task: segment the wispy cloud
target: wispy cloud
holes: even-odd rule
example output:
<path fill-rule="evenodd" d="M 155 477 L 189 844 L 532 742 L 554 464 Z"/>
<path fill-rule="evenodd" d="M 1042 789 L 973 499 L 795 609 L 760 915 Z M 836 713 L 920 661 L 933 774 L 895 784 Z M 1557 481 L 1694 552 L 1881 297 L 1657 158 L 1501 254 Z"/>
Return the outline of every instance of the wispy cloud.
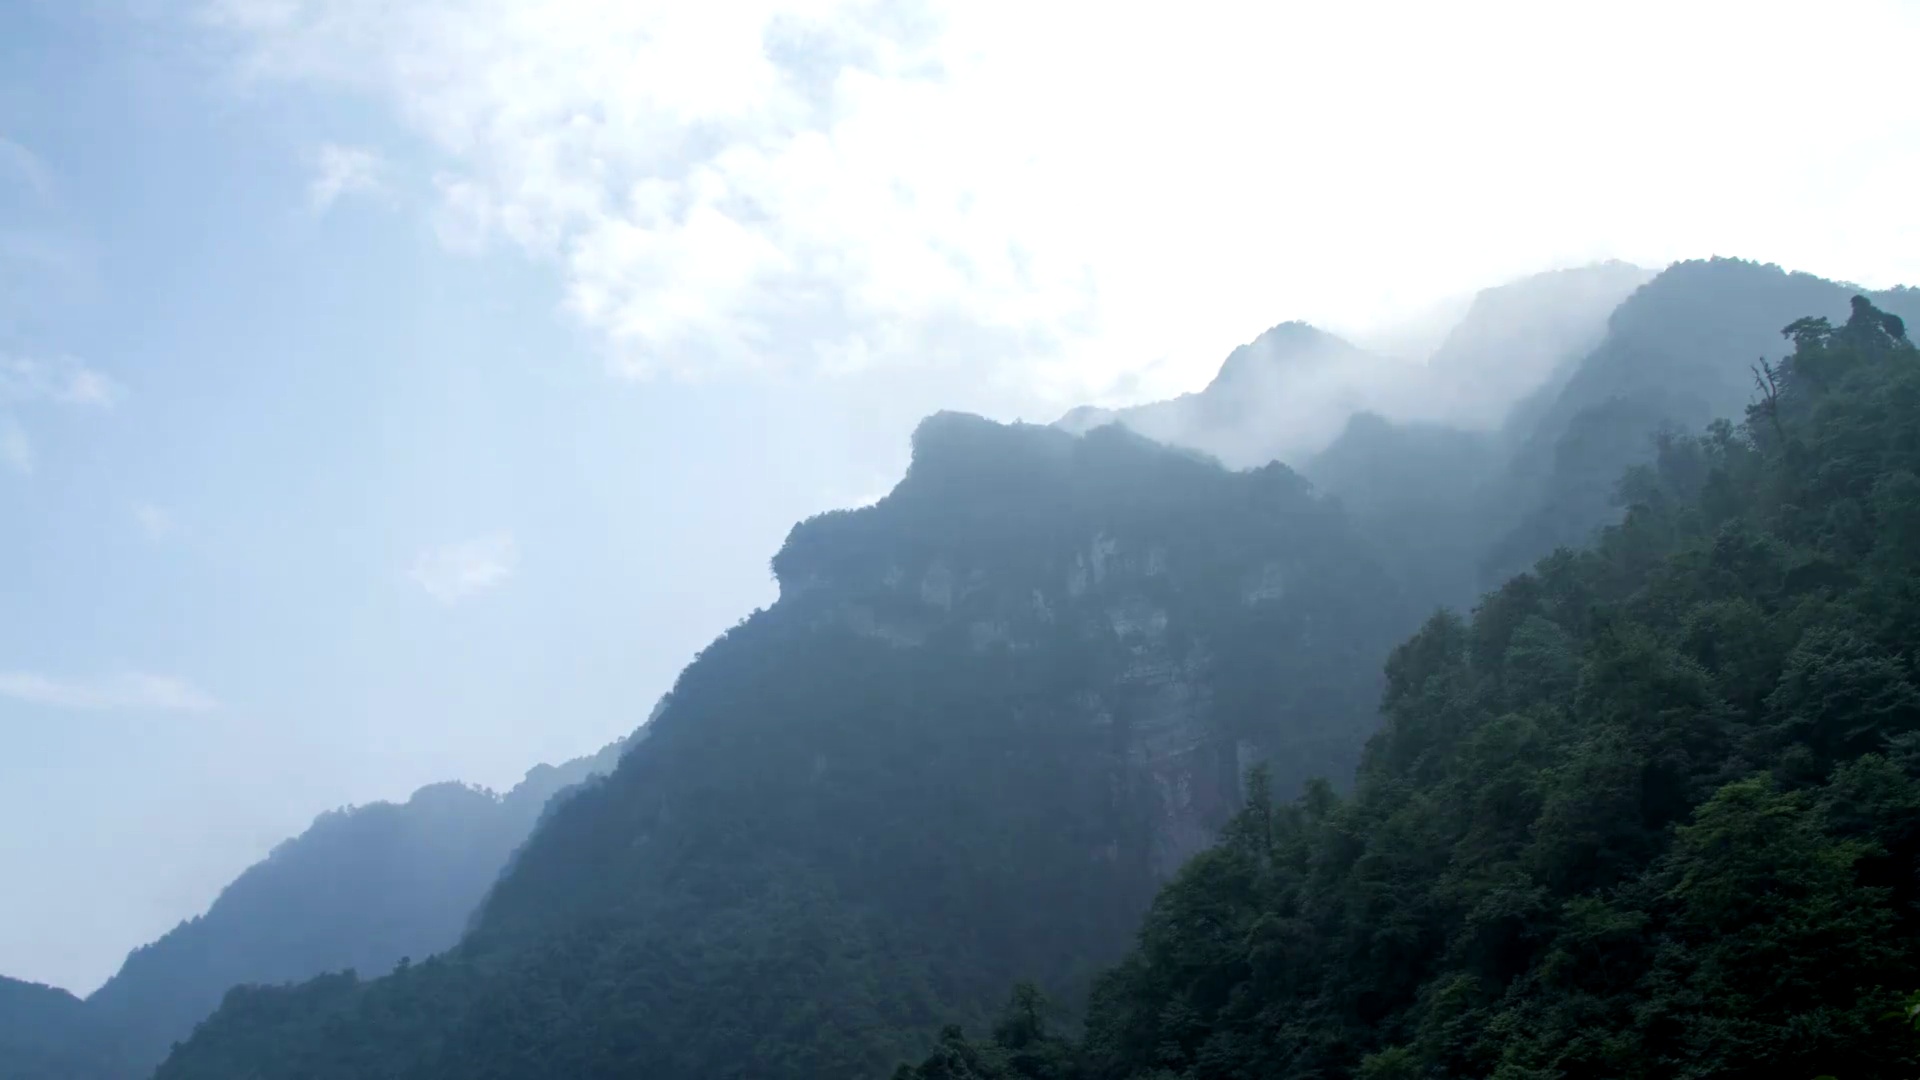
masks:
<path fill-rule="evenodd" d="M 36 673 L 14 671 L 0 673 L 0 696 L 27 704 L 75 710 L 97 710 L 203 712 L 218 708 L 218 702 L 209 694 L 178 677 L 131 672 L 91 679 L 60 679 Z"/>
<path fill-rule="evenodd" d="M 411 578 L 438 601 L 451 604 L 499 585 L 511 575 L 517 561 L 517 547 L 512 535 L 497 533 L 423 551 L 416 559 L 411 569 Z"/>
<path fill-rule="evenodd" d="M 36 154 L 18 142 L 0 134 L 0 180 L 23 187 L 38 198 L 46 198 L 54 193 L 55 187 L 52 170 Z"/>
<path fill-rule="evenodd" d="M 124 396 L 125 390 L 116 380 L 70 357 L 35 357 L 0 355 L 0 402 L 30 403 L 41 402 L 81 407 L 106 408 L 113 406 Z"/>
<path fill-rule="evenodd" d="M 383 189 L 386 166 L 379 154 L 366 148 L 328 144 L 318 147 L 312 157 L 313 174 L 308 191 L 310 207 L 317 213 L 325 213 L 343 196 L 355 194 L 375 194 Z"/>
<path fill-rule="evenodd" d="M 124 389 L 118 382 L 70 357 L 40 358 L 0 354 L 0 407 L 28 410 L 49 405 L 91 409 L 109 409 L 124 396 Z M 12 411 L 0 411 L 0 464 L 20 475 L 31 475 L 35 470 L 39 459 L 31 436 Z"/>

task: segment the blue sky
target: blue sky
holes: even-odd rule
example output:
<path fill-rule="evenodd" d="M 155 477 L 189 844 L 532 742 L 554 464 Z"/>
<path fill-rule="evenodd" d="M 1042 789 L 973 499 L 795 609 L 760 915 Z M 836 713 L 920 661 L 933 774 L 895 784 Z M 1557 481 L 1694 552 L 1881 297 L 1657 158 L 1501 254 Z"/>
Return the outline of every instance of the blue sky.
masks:
<path fill-rule="evenodd" d="M 587 753 L 636 725 L 695 649 L 774 594 L 766 562 L 795 519 L 878 495 L 900 474 L 912 423 L 940 406 L 1048 420 L 1073 403 L 1126 401 L 1195 387 L 1232 346 L 1289 317 L 1370 332 L 1524 272 L 1611 256 L 1648 264 L 1715 253 L 1753 256 L 1877 286 L 1920 280 L 1920 224 L 1911 195 L 1920 139 L 1900 80 L 1916 38 L 1910 6 L 1849 0 L 1831 16 L 1847 48 L 1807 48 L 1804 10 L 1749 3 L 1554 5 L 1195 5 L 1181 20 L 991 3 L 740 0 L 708 6 L 493 0 L 23 0 L 0 7 L 0 852 L 0 973 L 90 990 L 134 947 L 203 909 L 224 882 L 321 811 L 456 777 L 504 788 L 530 764 Z M 1826 154 L 1783 153 L 1814 131 Z"/>

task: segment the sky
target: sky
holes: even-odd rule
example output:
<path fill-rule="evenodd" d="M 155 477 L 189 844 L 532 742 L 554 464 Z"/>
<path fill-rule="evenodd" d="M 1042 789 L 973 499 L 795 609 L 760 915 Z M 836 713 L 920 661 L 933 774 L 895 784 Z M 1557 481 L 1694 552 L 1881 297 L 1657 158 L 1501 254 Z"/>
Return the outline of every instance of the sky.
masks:
<path fill-rule="evenodd" d="M 766 564 L 795 520 L 877 497 L 901 475 L 913 423 L 943 406 L 1044 422 L 1079 403 L 1124 404 L 1199 387 L 1233 346 L 1296 317 L 1363 338 L 1516 275 L 1612 257 L 1654 267 L 1678 258 L 1738 254 L 1877 287 L 1920 282 L 1920 127 L 1905 73 L 1920 38 L 1920 5 L 1892 2 L 1327 3 L 1120 5 L 913 1 L 362 0 L 17 0 L 0 6 L 0 886 L 0 973 L 89 992 L 135 947 L 204 909 L 225 882 L 322 811 L 457 778 L 505 789 L 531 764 L 583 755 L 634 728 L 695 650 L 777 593 Z"/>

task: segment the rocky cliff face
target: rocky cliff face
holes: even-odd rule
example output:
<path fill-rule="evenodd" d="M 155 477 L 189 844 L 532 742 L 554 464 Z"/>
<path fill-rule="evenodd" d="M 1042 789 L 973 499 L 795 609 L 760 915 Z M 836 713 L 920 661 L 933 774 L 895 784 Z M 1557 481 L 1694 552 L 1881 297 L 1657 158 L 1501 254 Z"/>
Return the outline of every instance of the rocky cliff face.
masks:
<path fill-rule="evenodd" d="M 973 417 L 945 413 L 927 421 L 916 434 L 914 467 L 898 490 L 874 507 L 815 519 L 798 527 L 776 562 L 782 605 L 816 627 L 833 627 L 891 648 L 1071 655 L 1089 678 L 1055 703 L 1055 723 L 1082 733 L 1088 769 L 1104 772 L 1116 808 L 1126 807 L 1148 820 L 1147 858 L 1155 876 L 1165 876 L 1203 846 L 1241 801 L 1244 773 L 1256 761 L 1269 760 L 1285 788 L 1319 774 L 1343 776 L 1337 760 L 1356 756 L 1367 731 L 1377 680 L 1365 666 L 1351 665 L 1337 688 L 1318 680 L 1317 712 L 1289 712 L 1303 688 L 1279 685 L 1317 656 L 1339 663 L 1322 645 L 1352 630 L 1351 650 L 1383 649 L 1413 615 L 1392 577 L 1375 565 L 1342 516 L 1282 466 L 1236 475 L 1112 428 L 1071 440 L 1044 428 L 1004 428 Z M 1347 605 L 1325 587 L 1331 580 L 1354 590 Z"/>

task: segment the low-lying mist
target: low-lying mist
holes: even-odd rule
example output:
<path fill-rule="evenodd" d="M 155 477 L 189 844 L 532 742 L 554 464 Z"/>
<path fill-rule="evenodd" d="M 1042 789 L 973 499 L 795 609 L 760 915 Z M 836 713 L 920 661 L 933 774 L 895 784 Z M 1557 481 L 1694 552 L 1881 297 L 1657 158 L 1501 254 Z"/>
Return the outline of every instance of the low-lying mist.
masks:
<path fill-rule="evenodd" d="M 1082 407 L 1063 416 L 1057 424 L 1078 433 L 1115 421 L 1153 439 L 1206 452 L 1233 467 L 1253 467 L 1275 459 L 1296 466 L 1333 443 L 1354 416 L 1369 412 L 1395 421 L 1427 423 L 1480 432 L 1496 432 L 1521 402 L 1552 390 L 1580 357 L 1601 341 L 1609 315 L 1627 295 L 1654 276 L 1655 271 L 1621 262 L 1608 262 L 1537 274 L 1479 292 L 1442 336 L 1429 325 L 1391 328 L 1369 335 L 1370 349 L 1305 323 L 1286 321 L 1232 352 L 1206 388 L 1169 400 L 1116 409 Z M 1423 353 L 1421 341 L 1438 341 Z"/>

